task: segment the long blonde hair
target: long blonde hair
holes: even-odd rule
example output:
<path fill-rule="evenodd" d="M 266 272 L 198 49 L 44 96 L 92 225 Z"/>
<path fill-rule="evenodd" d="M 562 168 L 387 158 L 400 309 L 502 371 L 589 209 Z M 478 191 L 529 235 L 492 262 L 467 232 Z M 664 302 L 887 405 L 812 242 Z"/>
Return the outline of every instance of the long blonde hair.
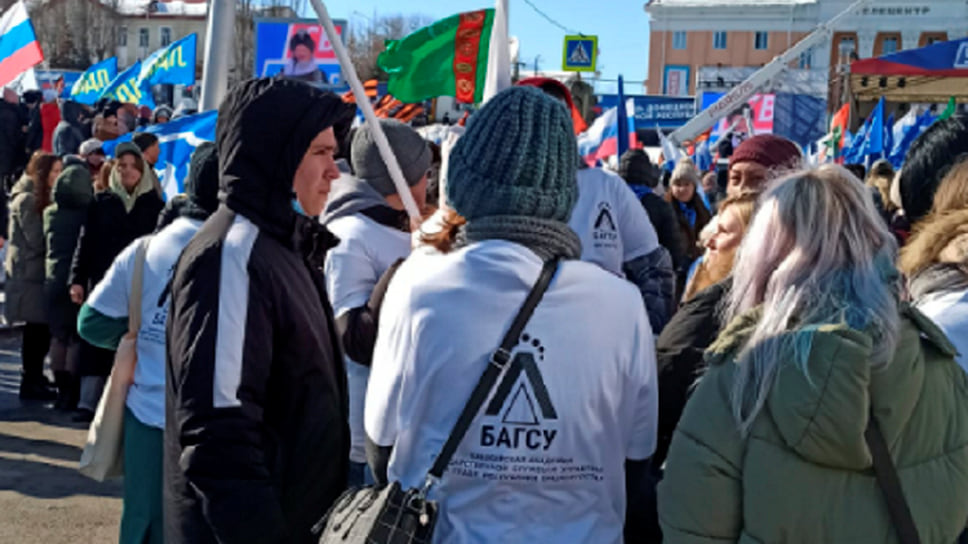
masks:
<path fill-rule="evenodd" d="M 877 368 L 887 365 L 897 341 L 899 322 L 897 291 L 899 277 L 893 265 L 897 252 L 896 242 L 876 210 L 868 189 L 848 171 L 836 165 L 825 165 L 813 170 L 796 172 L 779 181 L 764 195 L 737 257 L 733 286 L 728 298 L 725 317 L 730 320 L 755 308 L 762 307 L 762 314 L 746 344 L 736 357 L 740 364 L 732 394 L 732 411 L 742 433 L 746 434 L 766 401 L 783 356 L 792 353 L 796 364 L 804 374 L 813 336 L 820 324 L 843 323 L 854 329 L 868 331 L 874 339 L 871 365 Z"/>

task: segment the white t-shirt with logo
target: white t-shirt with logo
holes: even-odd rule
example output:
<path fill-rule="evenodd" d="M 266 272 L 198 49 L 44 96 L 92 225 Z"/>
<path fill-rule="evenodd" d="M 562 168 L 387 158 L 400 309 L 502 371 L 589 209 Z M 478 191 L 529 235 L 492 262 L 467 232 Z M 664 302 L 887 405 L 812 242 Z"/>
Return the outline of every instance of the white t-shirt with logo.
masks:
<path fill-rule="evenodd" d="M 625 263 L 649 254 L 659 247 L 657 235 L 644 208 L 634 193 L 620 176 L 596 168 L 580 169 L 577 175 L 578 197 L 569 225 L 578 235 L 582 244 L 582 260 L 597 264 L 606 270 L 620 277 L 625 277 L 622 267 Z"/>
<path fill-rule="evenodd" d="M 637 289 L 587 262 L 569 261 L 561 264 L 554 280 L 526 328 L 506 370 L 478 414 L 431 497 L 441 502 L 435 542 L 568 543 L 621 543 L 625 510 L 624 461 L 646 459 L 654 452 L 657 414 L 656 358 L 651 329 Z M 421 486 L 466 402 L 540 272 L 543 263 L 533 252 L 512 242 L 491 239 L 444 255 L 414 253 L 393 278 L 384 303 L 366 404 L 366 432 L 378 445 L 393 445 L 388 476 L 406 488 Z"/>
<path fill-rule="evenodd" d="M 151 427 L 163 429 L 165 425 L 165 404 L 166 326 L 170 297 L 161 298 L 169 283 L 175 265 L 184 248 L 202 225 L 201 221 L 181 217 L 151 238 L 146 252 L 142 283 L 141 304 L 141 327 L 136 341 L 137 357 L 134 381 L 127 394 L 126 405 L 140 422 Z M 139 239 L 124 249 L 95 288 L 86 302 L 93 309 L 110 318 L 126 318 L 129 312 L 128 305 L 132 278 Z"/>
<path fill-rule="evenodd" d="M 382 225 L 364 215 L 356 214 L 337 219 L 327 224 L 327 228 L 340 239 L 340 244 L 328 252 L 325 264 L 325 275 L 328 294 L 337 319 L 350 310 L 366 305 L 373 290 L 385 271 L 398 260 L 407 256 L 410 251 L 410 234 Z M 346 357 L 346 363 L 349 394 L 349 421 L 351 432 L 351 442 L 350 460 L 359 463 L 365 463 L 365 436 L 363 426 L 363 411 L 370 369 Z"/>

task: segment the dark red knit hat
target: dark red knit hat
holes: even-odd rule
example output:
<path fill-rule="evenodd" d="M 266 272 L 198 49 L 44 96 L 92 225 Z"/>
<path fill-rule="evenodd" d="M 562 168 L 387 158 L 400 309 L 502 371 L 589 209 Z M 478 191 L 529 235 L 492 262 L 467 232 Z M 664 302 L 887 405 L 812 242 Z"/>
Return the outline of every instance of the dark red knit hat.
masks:
<path fill-rule="evenodd" d="M 788 139 L 770 134 L 755 135 L 741 143 L 730 158 L 730 167 L 741 162 L 753 162 L 761 165 L 768 169 L 795 168 L 802 159 L 802 155 L 797 145 Z"/>

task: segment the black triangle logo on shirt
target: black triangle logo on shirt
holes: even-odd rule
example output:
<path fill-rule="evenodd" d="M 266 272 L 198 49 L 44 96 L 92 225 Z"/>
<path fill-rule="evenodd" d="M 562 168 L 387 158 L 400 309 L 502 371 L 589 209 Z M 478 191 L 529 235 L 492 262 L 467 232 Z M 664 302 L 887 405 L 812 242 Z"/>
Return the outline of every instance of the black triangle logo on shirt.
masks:
<path fill-rule="evenodd" d="M 608 208 L 602 208 L 598 216 L 594 225 L 594 229 L 601 229 L 606 225 L 609 230 L 615 231 L 617 230 L 611 214 Z"/>
<path fill-rule="evenodd" d="M 502 422 L 506 424 L 519 425 L 538 425 L 539 423 L 532 401 L 523 383 L 521 383 L 514 395 L 503 417 Z"/>
<path fill-rule="evenodd" d="M 486 415 L 493 416 L 498 416 L 519 377 L 524 373 L 525 379 L 529 382 L 542 415 L 543 419 L 557 419 L 557 414 L 540 372 L 531 353 L 523 352 L 515 355 L 486 411 Z M 522 384 L 512 399 L 504 417 L 506 423 L 537 424 L 537 419 L 531 399 Z M 514 405 L 526 402 L 534 419 L 534 423 L 526 422 L 529 418 L 522 417 L 523 409 L 517 409 Z M 509 416 L 520 421 L 508 421 Z M 522 397 L 522 389 L 524 392 L 523 401 L 519 401 Z"/>

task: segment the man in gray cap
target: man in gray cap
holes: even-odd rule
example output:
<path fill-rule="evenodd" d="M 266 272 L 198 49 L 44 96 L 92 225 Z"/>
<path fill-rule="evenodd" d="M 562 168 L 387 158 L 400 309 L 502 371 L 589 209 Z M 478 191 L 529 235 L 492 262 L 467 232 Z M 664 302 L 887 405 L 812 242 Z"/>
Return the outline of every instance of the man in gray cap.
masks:
<path fill-rule="evenodd" d="M 350 451 L 350 485 L 360 485 L 366 481 L 365 433 L 363 427 L 363 407 L 377 329 L 378 305 L 370 302 L 372 296 L 379 297 L 384 289 L 376 289 L 380 279 L 393 264 L 409 254 L 411 245 L 408 216 L 368 127 L 362 127 L 354 135 L 350 156 L 355 176 L 344 175 L 334 183 L 322 221 L 340 240 L 339 245 L 328 252 L 325 265 L 327 289 L 336 319 L 336 327 L 346 354 L 350 407 L 349 414 L 352 443 Z M 427 184 L 432 155 L 427 143 L 415 130 L 398 121 L 382 120 L 381 124 L 419 208 L 425 207 Z"/>

